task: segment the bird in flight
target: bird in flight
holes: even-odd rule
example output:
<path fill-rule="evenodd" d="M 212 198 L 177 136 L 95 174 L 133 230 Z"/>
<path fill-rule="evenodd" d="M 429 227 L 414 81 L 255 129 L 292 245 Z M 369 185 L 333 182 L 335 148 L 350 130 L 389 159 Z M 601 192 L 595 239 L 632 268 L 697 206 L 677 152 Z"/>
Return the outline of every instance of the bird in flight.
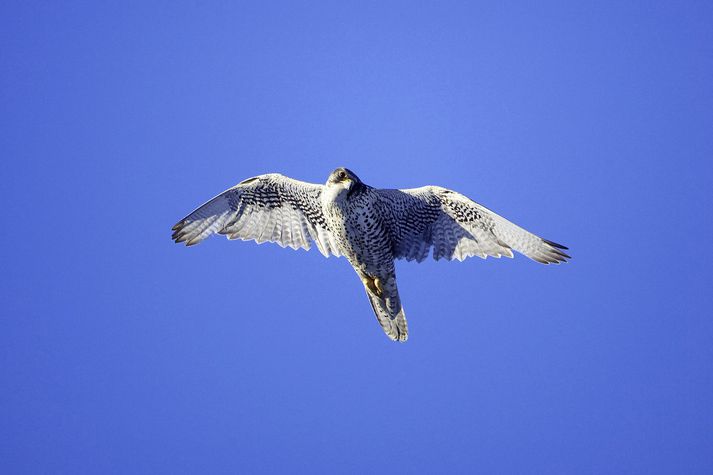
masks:
<path fill-rule="evenodd" d="M 431 254 L 434 259 L 463 260 L 468 257 L 513 257 L 513 250 L 543 264 L 558 264 L 570 258 L 565 252 L 567 247 L 536 236 L 461 194 L 438 186 L 429 186 L 413 189 L 377 189 L 365 184 L 349 169 L 341 167 L 332 172 L 324 185 L 303 182 L 278 174 L 266 174 L 247 179 L 211 199 L 174 225 L 172 239 L 191 247 L 214 233 L 226 235 L 230 239 L 253 240 L 259 243 L 274 242 L 283 247 L 310 249 L 314 244 L 324 256 L 344 256 L 355 270 L 363 285 L 377 319 L 387 336 L 394 341 L 406 341 L 408 336 L 407 324 L 396 282 L 395 259 L 421 262 Z"/>

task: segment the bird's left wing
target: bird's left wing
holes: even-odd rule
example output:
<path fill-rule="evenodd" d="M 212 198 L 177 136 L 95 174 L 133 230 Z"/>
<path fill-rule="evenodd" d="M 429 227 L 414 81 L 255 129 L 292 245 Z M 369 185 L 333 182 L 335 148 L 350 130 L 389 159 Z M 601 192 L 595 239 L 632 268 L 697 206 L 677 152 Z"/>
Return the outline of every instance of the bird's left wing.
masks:
<path fill-rule="evenodd" d="M 565 262 L 570 257 L 564 251 L 566 247 L 535 235 L 531 233 L 457 192 L 436 186 L 427 186 L 417 189 L 395 190 L 377 190 L 383 210 L 387 214 L 395 258 L 423 261 L 433 248 L 433 258 L 437 260 L 442 258 L 463 260 L 472 256 L 513 257 L 513 249 L 538 262 L 545 264 Z"/>
<path fill-rule="evenodd" d="M 178 243 L 184 242 L 189 246 L 197 244 L 210 235 L 216 233 L 224 234 L 230 239 L 253 240 L 259 243 L 268 241 L 277 243 L 283 247 L 310 249 L 312 244 L 316 244 L 321 253 L 326 256 L 340 254 L 321 211 L 320 196 L 324 186 L 295 180 L 280 174 L 266 174 L 245 180 L 215 197 L 198 208 L 173 226 L 173 240 Z"/>

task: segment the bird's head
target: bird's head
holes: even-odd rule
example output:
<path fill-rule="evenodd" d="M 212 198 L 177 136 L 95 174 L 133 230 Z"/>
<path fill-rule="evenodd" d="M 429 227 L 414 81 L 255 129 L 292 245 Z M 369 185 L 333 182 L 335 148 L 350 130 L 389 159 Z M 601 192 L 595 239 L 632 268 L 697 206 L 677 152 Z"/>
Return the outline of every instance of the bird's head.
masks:
<path fill-rule="evenodd" d="M 353 172 L 348 169 L 340 166 L 331 173 L 326 183 L 326 187 L 329 188 L 338 193 L 351 191 L 362 184 L 361 180 Z"/>

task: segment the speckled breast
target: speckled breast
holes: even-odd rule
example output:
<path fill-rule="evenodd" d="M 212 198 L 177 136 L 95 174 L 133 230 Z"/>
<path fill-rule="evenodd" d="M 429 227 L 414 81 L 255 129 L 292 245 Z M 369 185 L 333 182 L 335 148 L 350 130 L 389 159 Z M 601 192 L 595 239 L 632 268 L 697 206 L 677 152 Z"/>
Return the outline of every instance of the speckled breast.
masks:
<path fill-rule="evenodd" d="M 370 274 L 376 274 L 393 267 L 393 260 L 390 239 L 377 203 L 369 193 L 364 193 L 350 199 L 328 205 L 324 211 L 328 215 L 332 231 L 337 239 L 342 252 L 353 265 Z"/>

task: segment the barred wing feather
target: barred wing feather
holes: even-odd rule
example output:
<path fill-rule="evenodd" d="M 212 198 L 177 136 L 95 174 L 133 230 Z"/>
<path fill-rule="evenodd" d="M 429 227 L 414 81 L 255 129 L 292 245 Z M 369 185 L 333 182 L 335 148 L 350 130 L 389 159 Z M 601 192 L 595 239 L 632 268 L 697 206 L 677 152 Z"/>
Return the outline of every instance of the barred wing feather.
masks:
<path fill-rule="evenodd" d="M 538 262 L 545 264 L 566 262 L 570 257 L 563 251 L 568 248 L 536 236 L 461 194 L 441 187 L 428 186 L 422 188 L 402 190 L 378 190 L 385 211 L 389 216 L 395 258 L 422 261 L 432 252 L 434 259 L 463 260 L 468 257 L 477 256 L 482 258 L 506 256 L 512 258 L 514 250 Z"/>
<path fill-rule="evenodd" d="M 314 242 L 323 255 L 340 255 L 321 210 L 320 199 L 323 186 L 295 180 L 279 174 L 267 174 L 248 179 L 218 195 L 195 210 L 173 226 L 173 240 L 178 243 L 184 242 L 188 246 L 195 245 L 214 233 L 226 235 L 230 239 L 253 240 L 259 243 L 273 242 L 285 247 L 309 250 Z"/>

